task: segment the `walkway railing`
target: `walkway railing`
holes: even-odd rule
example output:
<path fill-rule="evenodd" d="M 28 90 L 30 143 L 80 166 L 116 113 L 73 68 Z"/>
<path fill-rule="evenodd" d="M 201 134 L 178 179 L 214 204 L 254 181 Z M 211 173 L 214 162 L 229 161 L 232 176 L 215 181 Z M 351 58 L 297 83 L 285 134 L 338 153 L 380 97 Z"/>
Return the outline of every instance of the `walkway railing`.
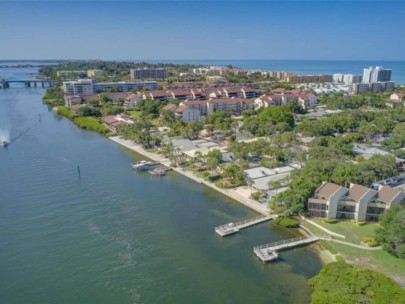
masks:
<path fill-rule="evenodd" d="M 250 222 L 253 222 L 257 220 L 263 219 L 266 218 L 262 216 L 258 216 L 253 218 L 252 218 L 237 222 L 234 222 L 222 225 L 215 227 L 216 230 L 226 230 L 230 228 L 240 226 L 246 224 Z"/>

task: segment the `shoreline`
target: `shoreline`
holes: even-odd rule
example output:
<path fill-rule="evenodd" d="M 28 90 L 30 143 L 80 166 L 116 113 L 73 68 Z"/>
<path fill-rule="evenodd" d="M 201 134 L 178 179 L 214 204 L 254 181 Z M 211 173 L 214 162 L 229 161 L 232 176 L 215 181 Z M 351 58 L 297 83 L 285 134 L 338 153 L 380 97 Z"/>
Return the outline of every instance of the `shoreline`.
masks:
<path fill-rule="evenodd" d="M 163 165 L 170 168 L 174 171 L 200 184 L 202 184 L 232 199 L 242 204 L 260 214 L 267 216 L 270 214 L 270 210 L 266 206 L 262 204 L 245 197 L 241 196 L 240 194 L 236 193 L 234 189 L 221 189 L 215 186 L 215 184 L 210 183 L 207 181 L 194 175 L 192 172 L 186 171 L 181 168 L 177 167 L 172 167 L 169 160 L 158 154 L 152 153 L 147 151 L 140 146 L 134 143 L 129 140 L 125 140 L 118 136 L 110 136 L 109 139 L 133 151 L 154 161 L 159 162 Z"/>

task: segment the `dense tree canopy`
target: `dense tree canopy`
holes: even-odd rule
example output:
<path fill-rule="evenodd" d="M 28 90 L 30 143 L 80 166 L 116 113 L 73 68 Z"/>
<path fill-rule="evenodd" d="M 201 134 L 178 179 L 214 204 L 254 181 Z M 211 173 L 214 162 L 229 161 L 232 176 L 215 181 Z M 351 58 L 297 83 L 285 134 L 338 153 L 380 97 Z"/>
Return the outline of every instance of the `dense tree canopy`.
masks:
<path fill-rule="evenodd" d="M 311 304 L 356 304 L 360 303 L 387 304 L 399 304 L 405 302 L 405 290 L 401 289 L 398 285 L 388 278 L 379 273 L 369 270 L 351 266 L 343 262 L 336 262 L 324 266 L 320 273 L 309 281 L 309 285 L 312 287 L 313 291 L 311 298 Z"/>
<path fill-rule="evenodd" d="M 383 245 L 386 250 L 399 257 L 405 260 L 405 206 L 395 205 L 381 215 L 380 222 L 381 228 L 377 230 L 377 240 Z"/>

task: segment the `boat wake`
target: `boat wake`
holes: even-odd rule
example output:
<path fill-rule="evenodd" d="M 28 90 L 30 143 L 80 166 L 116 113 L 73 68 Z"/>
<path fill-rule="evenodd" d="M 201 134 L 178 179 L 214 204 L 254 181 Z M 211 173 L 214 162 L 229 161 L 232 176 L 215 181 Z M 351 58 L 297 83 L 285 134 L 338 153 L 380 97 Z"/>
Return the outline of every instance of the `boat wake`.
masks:
<path fill-rule="evenodd" d="M 7 146 L 10 142 L 10 134 L 8 130 L 6 129 L 0 129 L 0 146 Z"/>

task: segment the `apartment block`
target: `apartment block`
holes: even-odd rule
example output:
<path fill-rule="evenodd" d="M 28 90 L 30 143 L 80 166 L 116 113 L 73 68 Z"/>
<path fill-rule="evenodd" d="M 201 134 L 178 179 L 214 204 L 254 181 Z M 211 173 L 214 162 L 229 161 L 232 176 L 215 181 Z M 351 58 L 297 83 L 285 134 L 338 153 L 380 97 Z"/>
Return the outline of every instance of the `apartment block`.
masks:
<path fill-rule="evenodd" d="M 388 69 L 384 69 L 384 68 L 380 66 L 365 68 L 363 72 L 362 82 L 365 83 L 384 82 L 391 81 L 392 70 Z"/>
<path fill-rule="evenodd" d="M 315 191 L 314 196 L 308 200 L 308 209 L 311 216 L 320 217 L 324 217 L 330 219 L 353 219 L 357 221 L 373 221 L 378 220 L 378 216 L 386 210 L 393 204 L 405 204 L 405 192 L 402 192 L 388 186 L 382 186 L 377 190 L 371 189 L 360 185 L 352 184 L 347 188 L 341 186 L 333 183 L 325 182 Z"/>
<path fill-rule="evenodd" d="M 107 89 L 116 89 L 122 92 L 129 92 L 133 90 L 157 90 L 157 82 L 152 81 L 146 82 L 108 82 L 98 83 L 93 80 L 87 79 L 81 79 L 74 81 L 67 81 L 63 82 L 63 91 L 68 95 L 92 94 L 96 93 L 100 93 Z"/>
<path fill-rule="evenodd" d="M 160 68 L 154 68 L 156 69 L 150 68 L 142 68 L 138 69 L 130 69 L 130 77 L 132 80 L 137 79 L 166 79 L 167 75 L 166 69 Z"/>

